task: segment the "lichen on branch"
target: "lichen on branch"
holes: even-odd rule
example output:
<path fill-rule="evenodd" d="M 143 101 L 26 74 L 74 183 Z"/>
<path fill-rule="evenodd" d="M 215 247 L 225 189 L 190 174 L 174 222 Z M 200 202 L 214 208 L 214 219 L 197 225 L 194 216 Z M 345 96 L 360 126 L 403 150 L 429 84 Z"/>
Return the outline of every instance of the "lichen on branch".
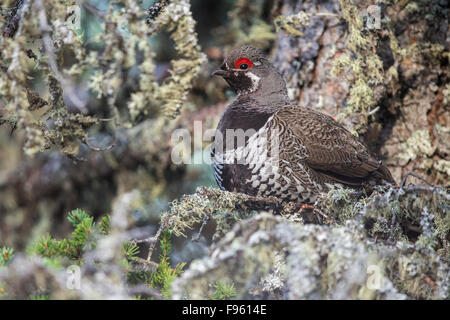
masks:
<path fill-rule="evenodd" d="M 107 11 L 101 11 L 84 0 L 58 1 L 17 1 L 16 13 L 5 22 L 3 35 L 0 40 L 2 76 L 0 80 L 0 111 L 0 124 L 8 123 L 26 133 L 25 153 L 29 155 L 54 147 L 70 157 L 77 158 L 80 144 L 88 139 L 88 129 L 95 124 L 109 120 L 116 127 L 124 126 L 129 127 L 150 117 L 156 118 L 162 112 L 170 119 L 176 118 L 185 103 L 195 77 L 200 73 L 200 67 L 206 60 L 199 47 L 189 1 L 175 0 L 162 9 L 148 27 L 145 22 L 146 11 L 134 0 L 111 1 Z M 165 29 L 170 32 L 178 55 L 172 62 L 171 76 L 159 85 L 155 76 L 155 64 L 149 37 Z M 99 20 L 103 30 L 88 38 L 76 22 L 87 16 Z M 125 102 L 127 115 L 123 113 L 122 88 L 134 79 L 130 69 L 138 67 L 137 86 L 125 88 L 131 91 Z M 95 116 L 91 103 L 108 105 L 109 119 Z M 37 88 L 32 80 L 38 74 L 43 80 L 44 88 Z M 14 31 L 10 28 L 14 18 Z M 87 82 L 87 87 L 81 84 Z"/>
<path fill-rule="evenodd" d="M 216 281 L 233 283 L 238 299 L 423 299 L 448 299 L 449 267 L 448 263 L 449 245 L 448 241 L 449 229 L 448 213 L 450 201 L 448 192 L 441 188 L 409 186 L 401 189 L 379 189 L 369 196 L 356 194 L 350 190 L 339 188 L 332 190 L 317 203 L 326 218 L 322 225 L 297 223 L 262 211 L 244 220 L 236 219 L 232 228 L 214 246 L 211 254 L 194 262 L 173 285 L 174 298 L 204 299 L 210 288 L 210 283 Z M 239 196 L 230 202 L 222 202 L 209 206 L 221 192 L 217 191 L 199 198 L 198 194 L 182 198 L 180 207 L 177 203 L 173 206 L 177 214 L 181 209 L 191 213 L 196 206 L 201 211 L 230 209 L 235 210 L 244 199 Z M 176 219 L 172 222 L 177 224 L 182 230 L 193 225 Z M 265 207 L 271 207 L 274 203 L 267 201 Z M 260 199 L 259 206 L 263 207 L 264 200 Z M 226 199 L 231 200 L 226 194 L 222 194 Z"/>

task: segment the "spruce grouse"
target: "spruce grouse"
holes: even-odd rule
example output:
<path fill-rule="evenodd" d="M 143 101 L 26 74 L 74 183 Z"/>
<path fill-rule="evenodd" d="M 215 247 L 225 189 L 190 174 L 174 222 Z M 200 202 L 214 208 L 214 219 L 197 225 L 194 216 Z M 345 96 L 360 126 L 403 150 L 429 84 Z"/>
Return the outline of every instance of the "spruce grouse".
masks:
<path fill-rule="evenodd" d="M 225 110 L 219 123 L 211 150 L 213 172 L 219 187 L 224 190 L 262 197 L 274 196 L 287 201 L 293 201 L 303 204 L 311 204 L 316 201 L 320 193 L 329 190 L 330 186 L 336 184 L 357 189 L 376 184 L 395 183 L 390 172 L 368 149 L 362 142 L 331 117 L 307 107 L 295 105 L 288 97 L 285 81 L 269 60 L 256 49 L 249 46 L 243 46 L 232 51 L 226 58 L 220 69 L 214 70 L 213 75 L 222 76 L 237 94 L 236 98 Z"/>

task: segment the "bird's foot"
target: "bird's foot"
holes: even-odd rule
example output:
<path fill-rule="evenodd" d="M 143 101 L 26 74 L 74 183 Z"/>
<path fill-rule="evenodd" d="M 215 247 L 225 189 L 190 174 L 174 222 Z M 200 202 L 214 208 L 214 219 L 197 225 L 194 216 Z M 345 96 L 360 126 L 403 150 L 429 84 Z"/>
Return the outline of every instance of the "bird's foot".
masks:
<path fill-rule="evenodd" d="M 310 209 L 314 210 L 315 208 L 315 206 L 314 205 L 306 204 L 302 204 L 300 207 L 300 212 L 299 210 L 300 214 L 303 210 Z"/>
<path fill-rule="evenodd" d="M 299 207 L 299 214 L 303 219 L 305 223 L 315 223 L 316 221 L 314 212 L 315 208 L 315 206 L 314 205 L 306 204 L 301 204 Z"/>

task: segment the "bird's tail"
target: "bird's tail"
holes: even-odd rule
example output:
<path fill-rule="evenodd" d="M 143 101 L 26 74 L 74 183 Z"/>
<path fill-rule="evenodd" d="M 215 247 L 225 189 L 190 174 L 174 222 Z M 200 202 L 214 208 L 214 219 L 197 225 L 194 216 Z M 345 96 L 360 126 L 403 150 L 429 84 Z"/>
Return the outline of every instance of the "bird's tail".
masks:
<path fill-rule="evenodd" d="M 397 184 L 396 183 L 391 173 L 387 167 L 385 165 L 381 164 L 379 168 L 376 170 L 374 175 L 378 178 L 384 180 L 389 183 L 393 184 Z"/>

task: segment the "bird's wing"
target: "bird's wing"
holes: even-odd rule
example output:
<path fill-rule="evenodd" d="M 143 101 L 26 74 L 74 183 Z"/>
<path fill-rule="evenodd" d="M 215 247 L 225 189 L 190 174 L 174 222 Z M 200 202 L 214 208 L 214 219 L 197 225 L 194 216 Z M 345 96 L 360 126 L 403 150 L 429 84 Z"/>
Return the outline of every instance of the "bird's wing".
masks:
<path fill-rule="evenodd" d="M 335 181 L 353 185 L 360 184 L 363 179 L 380 169 L 381 164 L 357 138 L 331 117 L 308 108 L 288 106 L 279 110 L 272 119 L 271 128 L 277 128 L 280 135 L 279 139 L 282 152 L 282 157 L 288 161 L 301 161 L 316 171 L 327 176 Z"/>

